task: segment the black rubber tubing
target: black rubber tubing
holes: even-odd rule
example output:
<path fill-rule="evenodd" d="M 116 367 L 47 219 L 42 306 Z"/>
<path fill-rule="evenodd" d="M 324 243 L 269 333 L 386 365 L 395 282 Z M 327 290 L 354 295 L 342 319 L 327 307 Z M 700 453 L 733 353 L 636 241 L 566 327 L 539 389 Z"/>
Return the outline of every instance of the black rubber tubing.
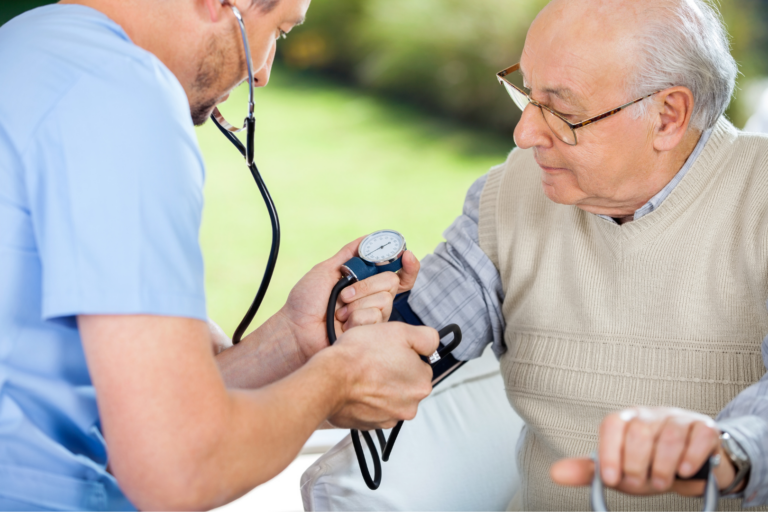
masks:
<path fill-rule="evenodd" d="M 251 163 L 248 168 L 259 189 L 270 217 L 272 232 L 272 239 L 269 257 L 261 283 L 256 295 L 251 305 L 235 331 L 232 340 L 233 344 L 238 344 L 253 320 L 261 305 L 271 281 L 277 261 L 279 253 L 281 234 L 279 219 L 273 200 L 261 175 L 255 163 Z M 249 141 L 250 153 L 236 136 L 221 126 L 215 118 L 210 116 L 215 125 L 246 159 L 253 158 L 253 129 L 249 130 Z"/>

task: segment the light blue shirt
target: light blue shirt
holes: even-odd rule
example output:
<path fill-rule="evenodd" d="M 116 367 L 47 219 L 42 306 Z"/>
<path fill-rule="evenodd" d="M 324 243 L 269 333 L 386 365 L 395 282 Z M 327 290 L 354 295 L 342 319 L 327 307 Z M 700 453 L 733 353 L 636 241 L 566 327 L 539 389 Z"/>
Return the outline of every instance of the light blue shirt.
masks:
<path fill-rule="evenodd" d="M 31 11 L 0 27 L 0 509 L 132 509 L 107 469 L 108 459 L 95 396 L 76 323 L 76 314 L 152 314 L 206 319 L 202 256 L 198 241 L 202 208 L 204 171 L 191 120 L 186 95 L 176 78 L 156 57 L 133 44 L 122 28 L 97 11 L 82 6 L 53 5 Z"/>
<path fill-rule="evenodd" d="M 489 343 L 498 358 L 506 351 L 503 335 L 505 327 L 503 312 L 504 291 L 498 270 L 480 247 L 478 227 L 480 198 L 487 179 L 486 175 L 478 179 L 468 190 L 462 213 L 444 233 L 446 242 L 440 244 L 433 253 L 422 260 L 420 273 L 408 301 L 410 307 L 426 325 L 438 328 L 450 323 L 461 325 L 464 341 L 452 353 L 458 360 L 469 360 L 480 356 Z M 743 497 L 743 506 L 748 507 L 768 504 L 768 372 L 760 381 L 741 392 L 716 417 L 720 430 L 726 431 L 744 448 L 751 460 L 752 467 L 748 485 L 738 497 Z M 696 147 L 684 165 L 667 186 L 634 213 L 634 221 L 656 211 L 684 178 L 708 142 L 712 129 L 703 133 Z M 768 369 L 768 335 L 763 342 L 762 349 L 764 364 Z M 617 222 L 611 217 L 599 216 L 611 222 Z"/>

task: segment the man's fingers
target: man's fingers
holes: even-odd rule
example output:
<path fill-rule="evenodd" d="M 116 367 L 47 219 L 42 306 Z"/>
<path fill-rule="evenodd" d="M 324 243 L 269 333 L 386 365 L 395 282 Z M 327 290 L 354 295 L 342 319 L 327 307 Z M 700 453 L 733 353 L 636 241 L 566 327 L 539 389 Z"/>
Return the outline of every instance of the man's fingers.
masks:
<path fill-rule="evenodd" d="M 375 308 L 368 308 L 366 309 L 359 310 L 350 314 L 343 326 L 343 330 L 346 331 L 354 327 L 365 325 L 370 325 L 384 322 L 385 321 L 382 310 Z"/>
<path fill-rule="evenodd" d="M 606 485 L 611 486 L 616 486 L 620 483 L 622 474 L 622 462 L 625 433 L 628 422 L 637 416 L 637 412 L 632 410 L 626 410 L 619 413 L 614 413 L 607 416 L 603 421 L 600 427 L 599 436 L 599 444 L 598 453 L 600 462 L 602 478 Z"/>
<path fill-rule="evenodd" d="M 719 433 L 716 429 L 713 424 L 708 424 L 702 421 L 696 421 L 692 426 L 688 439 L 688 443 L 682 459 L 678 468 L 678 473 L 684 478 L 692 476 L 702 467 L 705 462 L 717 449 L 719 445 Z"/>
<path fill-rule="evenodd" d="M 405 324 L 401 324 L 397 327 L 407 330 L 406 335 L 406 339 L 410 345 L 419 355 L 430 356 L 439 348 L 439 336 L 437 331 L 432 328 L 424 326 L 412 326 Z M 390 324 L 399 324 L 397 321 Z"/>
<path fill-rule="evenodd" d="M 386 292 L 390 294 L 389 301 L 394 298 L 392 294 L 398 288 L 400 281 L 398 275 L 392 272 L 385 272 L 357 282 L 341 291 L 340 297 L 343 302 L 348 304 L 366 297 L 382 292 Z"/>
<path fill-rule="evenodd" d="M 654 489 L 660 492 L 670 489 L 673 484 L 681 458 L 686 447 L 691 423 L 678 421 L 669 417 L 659 433 L 653 459 L 653 464 L 651 472 L 651 484 Z"/>
<path fill-rule="evenodd" d="M 391 312 L 392 306 L 392 295 L 388 292 L 379 292 L 351 302 L 343 306 L 336 311 L 336 318 L 340 321 L 345 322 L 354 312 L 366 309 L 377 309 L 386 314 L 387 318 Z"/>
<path fill-rule="evenodd" d="M 349 260 L 358 255 L 358 249 L 360 244 L 364 237 L 360 237 L 344 246 L 338 253 L 328 260 L 325 261 L 335 268 L 338 268 Z"/>
<path fill-rule="evenodd" d="M 588 458 L 571 458 L 561 460 L 552 465 L 550 469 L 550 478 L 557 484 L 567 486 L 586 486 L 591 484 L 594 474 L 594 462 Z"/>
<path fill-rule="evenodd" d="M 397 293 L 402 293 L 411 290 L 414 285 L 420 269 L 420 262 L 411 251 L 406 251 L 402 257 L 402 270 L 398 273 L 399 277 L 399 287 Z"/>
<path fill-rule="evenodd" d="M 661 421 L 654 421 L 646 418 L 641 415 L 630 420 L 626 427 L 624 438 L 623 466 L 624 484 L 632 489 L 638 490 L 647 486 L 656 437 L 663 424 Z"/>

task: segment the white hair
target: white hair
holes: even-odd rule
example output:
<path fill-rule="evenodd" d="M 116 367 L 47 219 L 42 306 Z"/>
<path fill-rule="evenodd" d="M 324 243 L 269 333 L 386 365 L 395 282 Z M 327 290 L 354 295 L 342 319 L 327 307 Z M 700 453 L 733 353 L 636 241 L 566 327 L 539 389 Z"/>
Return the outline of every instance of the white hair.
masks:
<path fill-rule="evenodd" d="M 721 15 L 715 7 L 704 0 L 652 0 L 656 5 L 650 8 L 649 15 L 639 33 L 639 62 L 628 85 L 633 97 L 641 97 L 673 86 L 685 86 L 692 92 L 695 103 L 690 126 L 701 131 L 711 128 L 724 113 L 731 101 L 739 68 L 730 51 L 730 41 Z M 649 101 L 639 103 L 635 113 L 638 118 L 648 114 Z"/>

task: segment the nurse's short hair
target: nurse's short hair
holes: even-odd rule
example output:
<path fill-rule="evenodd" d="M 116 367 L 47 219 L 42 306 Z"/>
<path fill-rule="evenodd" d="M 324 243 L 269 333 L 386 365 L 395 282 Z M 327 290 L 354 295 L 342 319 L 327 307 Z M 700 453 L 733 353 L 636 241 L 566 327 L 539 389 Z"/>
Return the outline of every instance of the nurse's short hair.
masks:
<path fill-rule="evenodd" d="M 630 97 L 639 97 L 674 86 L 684 86 L 692 91 L 695 104 L 691 122 L 693 129 L 704 130 L 712 128 L 731 102 L 739 67 L 730 52 L 730 40 L 720 13 L 714 5 L 705 0 L 653 0 L 650 4 L 648 17 L 639 33 L 638 64 L 629 83 Z M 634 114 L 639 118 L 647 114 L 650 103 L 645 101 L 638 104 Z"/>

